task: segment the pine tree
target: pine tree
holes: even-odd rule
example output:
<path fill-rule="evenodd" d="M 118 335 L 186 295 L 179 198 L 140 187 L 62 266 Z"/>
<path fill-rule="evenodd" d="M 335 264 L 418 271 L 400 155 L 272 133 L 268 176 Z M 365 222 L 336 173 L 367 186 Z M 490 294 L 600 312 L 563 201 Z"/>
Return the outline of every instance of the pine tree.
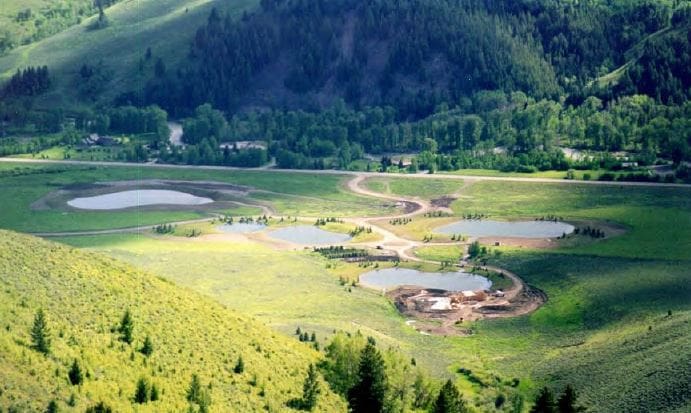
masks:
<path fill-rule="evenodd" d="M 190 384 L 188 388 L 186 397 L 189 402 L 196 402 L 200 398 L 202 390 L 201 385 L 199 378 L 196 374 L 193 374 Z"/>
<path fill-rule="evenodd" d="M 140 350 L 141 353 L 148 357 L 152 354 L 154 350 L 152 342 L 149 336 L 146 336 L 146 337 L 142 346 Z"/>
<path fill-rule="evenodd" d="M 46 355 L 50 352 L 50 346 L 51 342 L 50 337 L 50 333 L 45 315 L 42 309 L 39 309 L 36 314 L 31 332 L 31 337 L 34 349 Z"/>
<path fill-rule="evenodd" d="M 120 339 L 126 343 L 131 344 L 133 340 L 133 334 L 134 322 L 132 318 L 129 310 L 126 310 L 121 321 L 120 325 L 118 330 L 121 335 Z"/>
<path fill-rule="evenodd" d="M 134 401 L 139 404 L 143 404 L 149 402 L 149 387 L 147 382 L 144 378 L 140 378 L 137 383 L 134 397 Z"/>
<path fill-rule="evenodd" d="M 234 372 L 237 374 L 240 374 L 244 372 L 244 364 L 242 356 L 239 356 L 239 357 L 236 364 L 234 368 Z"/>
<path fill-rule="evenodd" d="M 45 411 L 45 413 L 58 413 L 59 411 L 58 405 L 56 401 L 55 400 L 51 400 L 48 405 Z"/>
<path fill-rule="evenodd" d="M 529 412 L 533 413 L 556 413 L 555 405 L 553 395 L 551 391 L 547 387 L 543 387 L 540 391 L 535 400 L 535 403 Z"/>
<path fill-rule="evenodd" d="M 73 363 L 68 373 L 69 382 L 73 385 L 80 385 L 83 381 L 83 373 L 76 358 Z"/>
<path fill-rule="evenodd" d="M 304 410 L 312 411 L 316 405 L 318 396 L 320 392 L 317 370 L 313 364 L 309 364 L 307 375 L 303 387 L 303 393 L 301 403 Z"/>
<path fill-rule="evenodd" d="M 583 412 L 587 409 L 577 405 L 577 395 L 573 387 L 569 384 L 568 384 L 559 398 L 557 402 L 557 409 L 558 413 L 574 413 Z"/>
<path fill-rule="evenodd" d="M 434 405 L 433 413 L 464 413 L 468 411 L 464 401 L 461 396 L 456 387 L 451 380 L 448 380 L 441 389 Z"/>
<path fill-rule="evenodd" d="M 113 413 L 113 409 L 102 402 L 101 402 L 96 405 L 88 407 L 85 411 L 85 413 Z"/>
<path fill-rule="evenodd" d="M 377 349 L 373 338 L 369 337 L 366 345 L 361 354 L 361 358 L 356 382 L 353 388 L 348 391 L 348 402 L 353 413 L 360 413 L 381 412 L 383 409 L 385 396 L 387 388 L 387 379 L 383 357 Z"/>
<path fill-rule="evenodd" d="M 154 384 L 152 384 L 151 387 L 150 396 L 150 400 L 153 401 L 157 401 L 159 398 L 159 392 L 157 386 Z"/>

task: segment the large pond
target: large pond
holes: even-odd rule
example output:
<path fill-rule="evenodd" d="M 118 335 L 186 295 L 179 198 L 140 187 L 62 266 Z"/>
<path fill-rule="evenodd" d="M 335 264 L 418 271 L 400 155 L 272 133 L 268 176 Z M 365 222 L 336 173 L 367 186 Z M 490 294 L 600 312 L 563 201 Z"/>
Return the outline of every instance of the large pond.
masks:
<path fill-rule="evenodd" d="M 266 226 L 262 224 L 254 223 L 234 223 L 232 224 L 226 224 L 216 227 L 221 231 L 227 233 L 247 233 L 256 232 L 264 229 Z"/>
<path fill-rule="evenodd" d="M 440 289 L 449 291 L 484 290 L 491 288 L 491 281 L 484 277 L 478 275 L 460 272 L 433 273 L 403 268 L 389 268 L 372 271 L 362 274 L 359 278 L 360 283 L 367 287 L 381 289 L 393 289 L 400 286 L 407 285 L 411 285 L 426 288 Z"/>
<path fill-rule="evenodd" d="M 494 236 L 499 237 L 538 238 L 554 238 L 563 235 L 564 233 L 569 234 L 573 232 L 575 228 L 571 225 L 563 222 L 541 221 L 504 221 L 482 220 L 463 220 L 440 227 L 434 231 L 448 235 L 459 234 L 476 237 Z"/>
<path fill-rule="evenodd" d="M 346 242 L 350 240 L 351 236 L 345 234 L 326 231 L 315 226 L 305 225 L 297 225 L 278 229 L 269 233 L 271 237 L 293 243 L 307 245 L 321 245 L 336 244 Z"/>
<path fill-rule="evenodd" d="M 89 197 L 75 198 L 66 203 L 74 208 L 92 210 L 114 210 L 140 206 L 161 205 L 178 205 L 193 206 L 206 204 L 214 202 L 211 198 L 200 197 L 187 193 L 170 190 L 130 190 Z"/>

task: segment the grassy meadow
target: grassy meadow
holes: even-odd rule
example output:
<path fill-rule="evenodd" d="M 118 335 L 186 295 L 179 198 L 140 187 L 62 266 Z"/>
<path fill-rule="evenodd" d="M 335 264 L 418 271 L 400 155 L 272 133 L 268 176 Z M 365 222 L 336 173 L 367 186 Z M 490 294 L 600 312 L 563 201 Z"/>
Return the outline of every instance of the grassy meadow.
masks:
<path fill-rule="evenodd" d="M 456 214 L 481 213 L 500 219 L 534 218 L 548 215 L 621 227 L 626 231 L 620 236 L 545 250 L 503 247 L 493 248 L 501 253 L 490 257 L 490 263 L 508 269 L 548 295 L 548 302 L 534 313 L 522 317 L 465 323 L 462 327 L 473 332 L 468 336 L 428 336 L 417 333 L 380 292 L 350 286 L 339 279 L 353 280 L 361 273 L 375 268 L 329 260 L 307 250 L 277 250 L 256 241 L 125 234 L 63 238 L 59 241 L 108 255 L 214 300 L 234 311 L 254 317 L 279 332 L 291 336 L 297 326 L 316 332 L 320 345 L 338 329 L 374 336 L 382 344 L 400 349 L 440 377 L 452 377 L 475 406 L 489 406 L 510 382 L 528 401 L 540 385 L 548 383 L 558 392 L 567 382 L 575 385 L 584 403 L 594 412 L 628 411 L 635 412 L 664 411 L 666 406 L 681 411 L 690 404 L 689 375 L 682 367 L 689 359 L 691 275 L 689 250 L 691 222 L 691 191 L 684 188 L 567 185 L 517 182 L 478 181 L 468 185 L 429 184 L 426 180 L 399 181 L 384 177 L 365 184 L 371 189 L 432 199 L 453 191 L 459 198 L 450 206 Z M 327 216 L 381 215 L 392 212 L 385 206 L 346 191 L 343 177 L 328 175 L 158 169 L 89 168 L 52 173 L 32 166 L 22 175 L 5 174 L 0 180 L 20 200 L 3 198 L 11 213 L 0 214 L 0 226 L 27 225 L 67 228 L 68 222 L 39 217 L 42 211 L 22 211 L 20 205 L 28 205 L 47 191 L 78 181 L 135 179 L 138 173 L 147 178 L 213 180 L 253 186 L 261 191 L 251 194 L 285 214 Z M 460 255 L 460 247 L 429 245 L 415 251 L 419 257 L 438 261 L 454 260 Z M 398 228 L 429 225 L 453 218 L 415 218 L 412 223 Z M 37 223 L 23 223 L 27 216 L 37 219 Z M 617 371 L 626 372 L 626 378 L 614 377 Z M 331 208 L 327 214 L 317 208 Z"/>
<path fill-rule="evenodd" d="M 157 224 L 208 217 L 210 212 L 228 213 L 240 216 L 248 214 L 246 208 L 216 211 L 207 209 L 165 210 L 138 209 L 113 212 L 103 211 L 77 211 L 66 207 L 43 210 L 32 209 L 32 204 L 48 194 L 66 187 L 110 181 L 134 181 L 146 179 L 163 179 L 213 181 L 250 186 L 255 189 L 245 201 L 249 203 L 270 203 L 279 215 L 303 214 L 318 217 L 372 215 L 384 214 L 393 210 L 381 202 L 347 192 L 342 184 L 347 177 L 330 175 L 292 174 L 261 172 L 150 168 L 58 166 L 19 166 L 8 164 L 0 164 L 0 185 L 5 190 L 0 200 L 0 227 L 27 232 L 52 232 L 108 229 Z"/>

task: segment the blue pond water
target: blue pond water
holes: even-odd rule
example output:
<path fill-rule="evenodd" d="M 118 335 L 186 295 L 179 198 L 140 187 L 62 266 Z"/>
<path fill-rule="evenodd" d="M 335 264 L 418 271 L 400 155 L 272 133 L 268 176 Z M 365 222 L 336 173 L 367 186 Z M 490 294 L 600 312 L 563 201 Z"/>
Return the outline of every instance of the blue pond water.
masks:
<path fill-rule="evenodd" d="M 200 197 L 187 193 L 170 190 L 130 190 L 88 197 L 74 198 L 66 203 L 75 208 L 89 210 L 112 210 L 143 206 L 156 205 L 201 205 L 214 202 L 211 198 Z"/>
<path fill-rule="evenodd" d="M 221 231 L 227 233 L 247 233 L 256 232 L 264 229 L 266 226 L 262 224 L 252 223 L 236 223 L 232 224 L 227 224 L 221 225 L 216 228 Z"/>
<path fill-rule="evenodd" d="M 359 279 L 360 283 L 367 287 L 381 289 L 392 289 L 404 285 L 412 285 L 424 288 L 429 288 L 440 289 L 449 291 L 480 290 L 490 289 L 491 285 L 491 281 L 484 277 L 477 275 L 461 272 L 434 273 L 424 272 L 412 269 L 398 268 L 390 268 L 372 271 L 362 274 Z"/>
<path fill-rule="evenodd" d="M 269 233 L 270 237 L 298 244 L 307 245 L 323 245 L 336 244 L 346 242 L 351 239 L 350 235 L 326 231 L 315 226 L 307 225 L 297 225 L 278 229 Z"/>
<path fill-rule="evenodd" d="M 573 232 L 575 228 L 571 225 L 563 222 L 537 221 L 504 221 L 482 220 L 463 220 L 434 229 L 436 232 L 446 234 L 459 234 L 476 237 L 496 236 L 501 237 L 534 238 L 553 238 L 558 237 L 565 233 L 569 234 Z"/>

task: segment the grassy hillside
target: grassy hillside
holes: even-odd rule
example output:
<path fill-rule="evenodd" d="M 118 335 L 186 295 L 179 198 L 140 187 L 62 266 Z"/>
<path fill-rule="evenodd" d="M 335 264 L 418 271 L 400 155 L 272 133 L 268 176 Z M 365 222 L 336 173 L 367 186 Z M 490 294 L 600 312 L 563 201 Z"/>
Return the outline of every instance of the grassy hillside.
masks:
<path fill-rule="evenodd" d="M 153 63 L 149 64 L 144 73 L 138 73 L 138 60 L 145 56 L 146 49 L 150 46 L 154 58 L 159 57 L 165 58 L 166 64 L 171 65 L 185 56 L 196 29 L 204 23 L 212 7 L 236 14 L 255 5 L 255 0 L 238 0 L 231 3 L 212 0 L 125 0 L 107 9 L 106 14 L 109 24 L 107 28 L 92 31 L 89 26 L 96 17 L 85 19 L 81 23 L 48 38 L 16 49 L 0 59 L 0 81 L 8 78 L 19 68 L 40 65 L 49 65 L 56 85 L 49 93 L 41 98 L 39 105 L 48 107 L 52 105 L 74 106 L 80 102 L 74 87 L 75 76 L 84 62 L 95 65 L 102 61 L 110 79 L 98 99 L 108 101 L 114 97 L 113 93 L 134 88 L 152 73 Z"/>
<path fill-rule="evenodd" d="M 307 365 L 317 359 L 317 354 L 298 342 L 273 333 L 268 329 L 208 299 L 103 256 L 79 251 L 31 237 L 0 231 L 0 316 L 3 332 L 0 336 L 0 408 L 15 411 L 42 411 L 53 398 L 63 411 L 81 411 L 96 402 L 103 401 L 119 412 L 185 411 L 188 405 L 185 394 L 193 374 L 198 374 L 203 385 L 207 385 L 212 399 L 211 411 L 223 412 L 274 411 L 286 410 L 285 403 L 300 393 Z M 52 335 L 52 349 L 47 357 L 30 348 L 30 331 L 35 313 L 41 307 L 45 312 Z M 138 378 L 144 378 L 159 388 L 160 400 L 136 407 L 132 402 Z M 122 343 L 114 330 L 126 309 L 130 309 L 135 320 L 133 345 Z M 319 400 L 320 411 L 345 411 L 345 405 L 325 387 Z M 70 366 L 76 358 L 86 373 L 82 386 L 70 386 L 67 374 Z M 153 340 L 154 353 L 147 358 L 137 351 L 147 335 Z M 240 355 L 245 363 L 244 373 L 234 373 L 233 368 Z M 74 408 L 67 404 L 72 397 Z"/>

